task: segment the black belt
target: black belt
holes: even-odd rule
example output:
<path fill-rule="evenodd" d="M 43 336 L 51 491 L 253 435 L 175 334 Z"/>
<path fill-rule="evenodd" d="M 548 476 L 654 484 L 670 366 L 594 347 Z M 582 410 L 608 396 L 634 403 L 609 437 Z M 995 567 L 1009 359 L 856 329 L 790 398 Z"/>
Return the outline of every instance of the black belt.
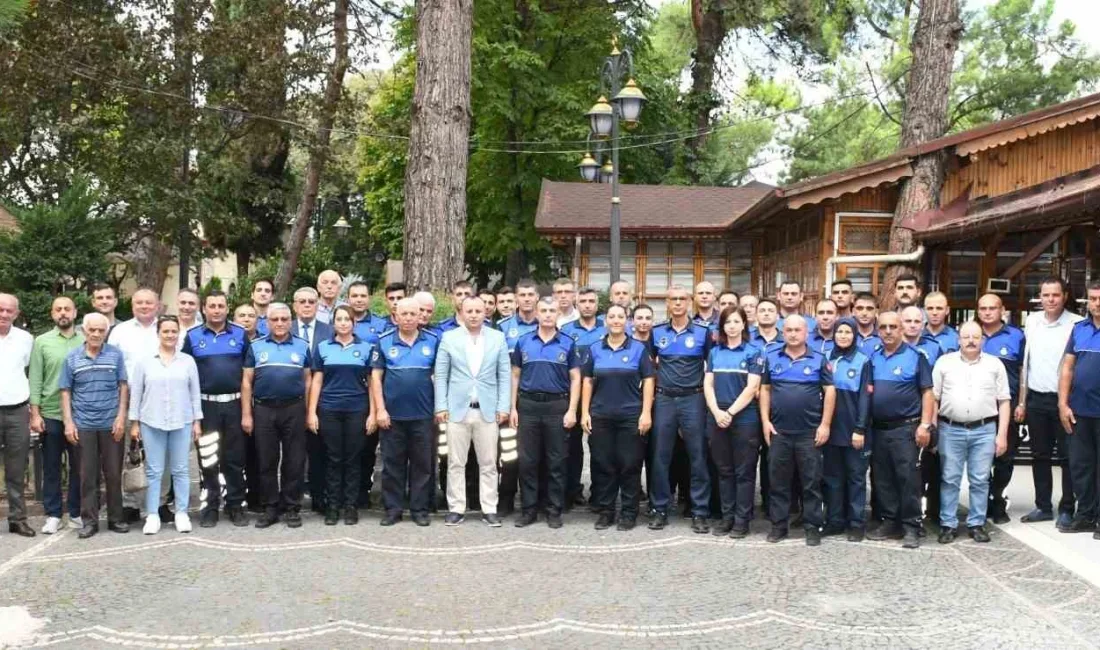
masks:
<path fill-rule="evenodd" d="M 23 408 L 27 406 L 30 400 L 25 400 L 22 402 L 17 404 L 9 405 L 0 405 L 0 410 L 7 411 L 11 410 L 15 410 Z"/>
<path fill-rule="evenodd" d="M 290 406 L 301 402 L 305 398 L 301 397 L 295 397 L 297 398 L 279 399 L 255 399 L 255 404 L 274 408 Z"/>
<path fill-rule="evenodd" d="M 873 429 L 891 429 L 900 427 L 906 425 L 920 422 L 921 416 L 897 420 L 881 421 L 873 421 Z"/>
<path fill-rule="evenodd" d="M 520 391 L 519 396 L 532 401 L 543 402 L 551 402 L 565 400 L 569 400 L 569 393 L 559 393 L 537 392 Z"/>
<path fill-rule="evenodd" d="M 967 429 L 974 429 L 982 427 L 988 424 L 997 422 L 998 418 L 997 415 L 968 422 L 960 422 L 941 416 L 940 420 L 952 426 Z"/>
<path fill-rule="evenodd" d="M 475 401 L 469 404 L 469 408 L 472 409 L 478 409 L 481 407 L 480 406 L 479 402 Z"/>
<path fill-rule="evenodd" d="M 667 389 L 659 387 L 655 390 L 659 394 L 665 395 L 669 397 L 683 397 L 698 394 L 703 391 L 703 387 L 697 387 L 685 389 Z"/>

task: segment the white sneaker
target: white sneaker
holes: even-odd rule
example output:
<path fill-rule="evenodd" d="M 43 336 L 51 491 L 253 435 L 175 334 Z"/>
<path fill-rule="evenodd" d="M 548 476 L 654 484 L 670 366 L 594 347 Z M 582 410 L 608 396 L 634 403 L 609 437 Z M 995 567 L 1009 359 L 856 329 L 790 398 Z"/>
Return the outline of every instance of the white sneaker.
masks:
<path fill-rule="evenodd" d="M 50 535 L 55 534 L 59 529 L 61 522 L 61 518 L 49 516 L 41 530 L 42 534 Z"/>
<path fill-rule="evenodd" d="M 78 530 L 83 527 L 82 517 L 76 517 L 74 518 L 70 518 L 69 523 L 69 528 Z"/>
<path fill-rule="evenodd" d="M 143 530 L 143 534 L 148 535 L 153 535 L 158 533 L 161 527 L 161 522 L 159 516 L 156 514 L 147 515 Z"/>
<path fill-rule="evenodd" d="M 190 519 L 186 512 L 179 512 L 175 514 L 175 527 L 178 533 L 188 533 L 192 531 L 192 527 Z"/>

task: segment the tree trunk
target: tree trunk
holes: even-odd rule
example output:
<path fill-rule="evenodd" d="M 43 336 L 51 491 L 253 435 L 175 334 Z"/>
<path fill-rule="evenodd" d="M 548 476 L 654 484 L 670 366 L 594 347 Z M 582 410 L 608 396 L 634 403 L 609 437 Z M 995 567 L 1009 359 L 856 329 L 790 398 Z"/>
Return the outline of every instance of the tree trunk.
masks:
<path fill-rule="evenodd" d="M 148 234 L 139 239 L 135 245 L 130 257 L 136 283 L 139 288 L 149 288 L 155 291 L 158 295 L 162 292 L 172 257 L 172 248 L 152 235 Z"/>
<path fill-rule="evenodd" d="M 924 0 L 920 5 L 911 51 L 911 61 L 902 120 L 900 147 L 907 148 L 938 138 L 945 134 L 948 124 L 948 103 L 954 56 L 963 30 L 958 0 Z M 890 253 L 908 253 L 915 250 L 913 231 L 899 226 L 906 218 L 919 212 L 938 207 L 945 174 L 946 156 L 941 152 L 933 152 L 916 158 L 913 175 L 903 183 L 892 223 L 889 245 Z M 893 307 L 893 293 L 890 289 L 900 274 L 917 272 L 914 266 L 895 264 L 888 266 L 885 279 L 884 307 Z"/>
<path fill-rule="evenodd" d="M 193 94 L 194 57 L 192 51 L 192 39 L 193 18 L 191 14 L 191 0 L 176 0 L 174 4 L 173 20 L 174 24 L 174 49 L 177 92 L 187 98 L 187 104 L 182 108 L 181 133 L 182 148 L 176 175 L 178 186 L 186 192 L 190 183 L 191 139 L 191 101 Z M 190 286 L 190 262 L 193 234 L 190 217 L 191 213 L 189 204 L 185 209 L 179 225 L 178 242 L 178 280 L 180 290 Z"/>
<path fill-rule="evenodd" d="M 709 134 L 704 132 L 710 128 L 712 113 L 719 103 L 713 89 L 717 56 L 728 31 L 726 25 L 722 0 L 691 0 L 692 20 L 696 41 L 691 72 L 692 85 L 685 103 L 692 114 L 692 125 L 697 133 L 687 141 L 688 158 L 686 168 L 690 181 L 697 184 L 700 180 L 699 167 Z"/>
<path fill-rule="evenodd" d="M 449 289 L 453 283 L 465 277 L 466 186 L 470 116 L 471 43 L 473 0 L 418 0 L 417 5 L 417 64 L 405 182 L 404 265 L 407 283 L 415 289 Z"/>
<path fill-rule="evenodd" d="M 349 64 L 348 54 L 347 25 L 348 0 L 336 0 L 334 14 L 334 57 L 327 81 L 318 119 L 318 126 L 308 160 L 303 191 L 285 253 L 276 278 L 275 296 L 287 295 L 304 244 L 316 203 L 321 178 L 327 158 L 331 134 L 342 91 L 345 73 Z"/>

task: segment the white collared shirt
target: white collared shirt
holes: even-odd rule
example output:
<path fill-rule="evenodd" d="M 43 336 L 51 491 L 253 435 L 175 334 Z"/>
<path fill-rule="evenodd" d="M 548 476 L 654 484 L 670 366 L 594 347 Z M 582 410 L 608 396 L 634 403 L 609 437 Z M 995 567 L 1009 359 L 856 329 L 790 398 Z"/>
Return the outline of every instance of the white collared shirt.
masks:
<path fill-rule="evenodd" d="M 1027 345 L 1025 353 L 1027 362 L 1026 386 L 1030 392 L 1057 393 L 1059 376 L 1059 365 L 1064 355 L 1066 346 L 1074 325 L 1083 318 L 1068 311 L 1063 311 L 1059 318 L 1052 322 L 1047 320 L 1045 313 L 1041 312 L 1030 314 L 1026 320 L 1024 329 Z"/>
<path fill-rule="evenodd" d="M 568 314 L 564 314 L 559 316 L 557 320 L 557 326 L 559 329 L 567 323 L 575 321 L 579 319 L 579 311 L 575 306 Z"/>
<path fill-rule="evenodd" d="M 1010 399 L 1008 380 L 1004 365 L 997 357 L 981 352 L 975 361 L 967 361 L 960 352 L 956 351 L 940 356 L 933 369 L 933 391 L 940 404 L 940 416 L 958 422 L 968 423 L 998 415 L 999 401 Z"/>
<path fill-rule="evenodd" d="M 485 347 L 484 340 L 484 332 L 480 330 L 476 336 L 467 331 L 468 344 L 466 350 L 468 363 L 472 377 L 476 378 L 483 363 Z M 471 391 L 471 404 L 478 399 L 476 388 L 476 383 L 475 381 Z"/>
<path fill-rule="evenodd" d="M 156 318 L 147 326 L 143 326 L 138 319 L 134 318 L 118 324 L 111 331 L 107 343 L 118 347 L 123 353 L 127 376 L 132 376 L 140 359 L 155 357 L 159 351 L 159 338 L 157 332 Z"/>
<path fill-rule="evenodd" d="M 300 319 L 297 320 L 298 326 L 298 331 L 301 337 L 306 339 L 310 349 L 312 350 L 318 322 L 316 318 L 307 324 Z"/>
<path fill-rule="evenodd" d="M 28 332 L 12 325 L 7 335 L 0 335 L 0 377 L 5 378 L 0 384 L 0 406 L 11 406 L 28 401 L 30 394 L 27 372 L 33 347 L 34 337 Z"/>

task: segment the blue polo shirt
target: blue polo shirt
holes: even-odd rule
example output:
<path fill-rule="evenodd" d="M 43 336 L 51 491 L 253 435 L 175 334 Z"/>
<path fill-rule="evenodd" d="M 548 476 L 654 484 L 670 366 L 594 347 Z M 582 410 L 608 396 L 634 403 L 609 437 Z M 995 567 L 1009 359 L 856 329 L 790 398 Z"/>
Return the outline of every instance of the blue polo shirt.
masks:
<path fill-rule="evenodd" d="M 817 327 L 816 318 L 808 314 L 799 314 L 806 320 L 807 332 L 811 332 L 816 331 Z M 777 319 L 777 329 L 782 332 L 786 317 L 779 312 Z"/>
<path fill-rule="evenodd" d="M 713 373 L 715 394 L 719 408 L 728 409 L 736 400 L 747 386 L 750 375 L 762 376 L 766 360 L 765 353 L 761 348 L 750 342 L 743 342 L 734 348 L 716 343 L 710 350 L 707 360 L 707 372 Z M 734 416 L 734 424 L 759 423 L 759 410 L 757 400 L 753 399 L 748 405 Z"/>
<path fill-rule="evenodd" d="M 270 333 L 268 323 L 267 316 L 258 316 L 256 322 L 256 332 L 261 336 L 266 336 Z"/>
<path fill-rule="evenodd" d="M 934 334 L 926 328 L 923 334 L 935 340 L 939 344 L 943 354 L 960 350 L 959 336 L 956 330 L 949 325 L 945 325 L 943 329 L 938 334 Z"/>
<path fill-rule="evenodd" d="M 411 345 L 402 341 L 398 331 L 392 329 L 381 337 L 371 356 L 372 369 L 384 370 L 383 381 L 383 394 L 386 408 L 392 419 L 400 421 L 430 419 L 434 413 L 434 389 L 432 374 L 440 338 L 419 329 L 416 338 Z"/>
<path fill-rule="evenodd" d="M 1021 368 L 1024 357 L 1026 343 L 1024 332 L 1020 329 L 1010 324 L 1002 324 L 1002 327 L 990 336 L 985 335 L 983 329 L 983 352 L 998 357 L 1004 365 L 1008 378 L 1011 400 L 1014 405 L 1018 400 Z"/>
<path fill-rule="evenodd" d="M 368 312 L 364 317 L 356 321 L 353 328 L 354 335 L 365 342 L 376 343 L 379 339 L 387 330 L 391 329 L 391 324 L 388 319 L 380 317 Z"/>
<path fill-rule="evenodd" d="M 825 356 L 807 348 L 805 354 L 797 358 L 790 357 L 785 346 L 767 353 L 762 384 L 770 386 L 770 419 L 776 430 L 783 434 L 808 434 L 814 432 L 821 423 L 823 404 L 823 388 L 833 385 L 832 371 Z"/>
<path fill-rule="evenodd" d="M 851 446 L 851 438 L 854 431 L 869 435 L 870 425 L 871 392 L 872 368 L 869 357 L 861 352 L 856 346 L 851 346 L 846 354 L 841 354 L 835 348 L 831 358 L 833 378 L 837 396 L 828 445 L 847 447 Z M 870 441 L 865 438 L 865 445 Z"/>
<path fill-rule="evenodd" d="M 582 365 L 585 363 L 589 348 L 606 337 L 607 331 L 602 316 L 597 316 L 594 325 L 590 329 L 583 326 L 579 319 L 568 322 L 561 327 L 560 331 L 574 340 L 577 346 Z"/>
<path fill-rule="evenodd" d="M 930 336 L 922 335 L 919 341 L 914 347 L 923 355 L 924 355 L 930 366 L 934 366 L 939 357 L 942 356 L 945 352 L 937 341 Z"/>
<path fill-rule="evenodd" d="M 520 338 L 511 354 L 511 366 L 521 368 L 519 390 L 523 392 L 531 392 L 561 394 L 570 392 L 570 370 L 582 366 L 574 340 L 557 330 L 551 340 L 543 341 L 537 330 L 527 334 Z"/>
<path fill-rule="evenodd" d="M 286 400 L 304 397 L 306 388 L 303 370 L 309 368 L 311 359 L 308 342 L 304 339 L 291 335 L 284 341 L 276 341 L 270 334 L 252 342 L 244 358 L 244 368 L 254 368 L 253 397 L 257 400 Z"/>
<path fill-rule="evenodd" d="M 192 328 L 185 334 L 182 352 L 191 355 L 194 359 L 198 371 L 201 393 L 211 395 L 239 393 L 241 388 L 241 381 L 244 359 L 250 346 L 246 331 L 238 325 L 227 322 L 221 332 L 216 333 L 205 323 Z"/>
<path fill-rule="evenodd" d="M 882 339 L 875 333 L 865 337 L 857 329 L 855 333 L 856 337 L 856 345 L 863 354 L 870 357 L 877 351 L 883 347 Z"/>
<path fill-rule="evenodd" d="M 1076 357 L 1069 399 L 1069 406 L 1076 416 L 1100 418 L 1100 328 L 1095 327 L 1094 320 L 1090 317 L 1076 323 L 1071 332 L 1065 352 Z"/>
<path fill-rule="evenodd" d="M 615 418 L 637 418 L 642 412 L 642 381 L 655 375 L 655 369 L 648 351 L 642 342 L 627 337 L 621 347 L 613 348 L 605 337 L 590 346 L 582 370 L 583 376 L 593 378 L 593 390 L 589 413 L 594 417 Z"/>
<path fill-rule="evenodd" d="M 707 328 L 710 330 L 716 330 L 719 317 L 720 317 L 720 312 L 716 306 L 713 310 L 712 315 L 709 319 L 704 317 L 697 313 L 692 318 L 692 322 Z"/>
<path fill-rule="evenodd" d="M 924 355 L 911 345 L 903 342 L 893 354 L 888 354 L 884 346 L 871 355 L 873 396 L 872 403 L 872 417 L 874 421 L 887 422 L 920 417 L 922 412 L 922 391 L 933 386 L 931 367 Z"/>
<path fill-rule="evenodd" d="M 520 338 L 538 329 L 538 321 L 536 317 L 529 321 L 522 320 L 518 312 L 502 320 L 498 324 L 498 329 L 504 333 L 507 347 L 510 353 L 514 351 L 516 345 Z"/>
<path fill-rule="evenodd" d="M 669 321 L 654 326 L 652 333 L 658 363 L 657 374 L 657 388 L 675 391 L 691 390 L 702 386 L 705 368 L 705 361 L 713 343 L 712 339 L 706 327 L 689 322 L 683 330 L 676 330 Z"/>
<path fill-rule="evenodd" d="M 122 351 L 116 346 L 104 344 L 95 358 L 89 357 L 85 344 L 71 350 L 66 357 L 59 374 L 58 389 L 70 391 L 72 416 L 78 430 L 93 431 L 109 430 L 118 414 L 119 404 L 119 382 L 127 382 L 127 374 Z"/>
<path fill-rule="evenodd" d="M 806 345 L 815 351 L 823 354 L 828 357 L 832 351 L 835 345 L 832 337 L 826 338 L 815 328 L 808 336 Z"/>
<path fill-rule="evenodd" d="M 751 327 L 749 331 L 749 341 L 755 345 L 765 353 L 782 348 L 785 344 L 782 331 L 777 329 L 777 333 L 774 339 L 769 341 L 760 333 L 759 329 L 755 327 Z"/>
<path fill-rule="evenodd" d="M 319 407 L 325 411 L 352 412 L 366 410 L 369 405 L 369 396 L 368 389 L 371 370 L 370 365 L 374 344 L 353 334 L 353 340 L 346 345 L 337 341 L 335 337 L 319 342 L 312 359 L 311 368 L 314 372 L 323 372 L 323 379 Z"/>

